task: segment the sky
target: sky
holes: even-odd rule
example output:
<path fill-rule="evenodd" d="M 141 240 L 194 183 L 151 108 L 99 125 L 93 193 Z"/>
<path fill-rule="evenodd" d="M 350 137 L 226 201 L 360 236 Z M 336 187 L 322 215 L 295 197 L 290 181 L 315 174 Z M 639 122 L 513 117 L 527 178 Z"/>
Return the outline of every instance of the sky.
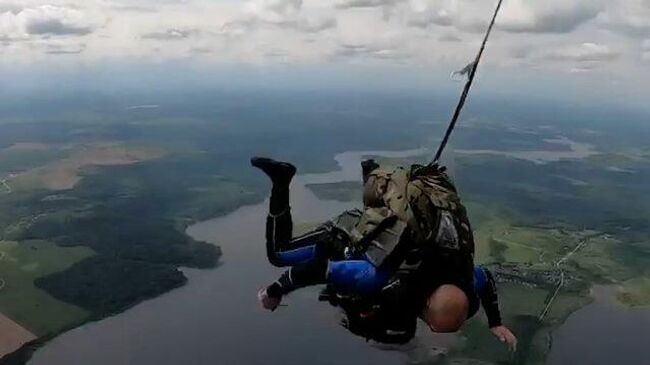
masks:
<path fill-rule="evenodd" d="M 22 83 L 85 73 L 84 80 L 103 70 L 112 77 L 154 70 L 166 74 L 193 71 L 196 77 L 207 70 L 248 76 L 276 73 L 290 83 L 303 79 L 319 81 L 344 80 L 355 74 L 359 80 L 379 79 L 378 88 L 398 84 L 448 81 L 450 72 L 463 67 L 474 57 L 496 2 L 488 0 L 89 0 L 0 0 L 0 76 L 17 88 Z M 486 86 L 515 90 L 523 85 L 527 90 L 552 93 L 554 89 L 570 89 L 572 93 L 633 100 L 640 105 L 650 92 L 650 0 L 504 0 L 504 5 L 484 59 L 481 74 L 490 73 Z"/>

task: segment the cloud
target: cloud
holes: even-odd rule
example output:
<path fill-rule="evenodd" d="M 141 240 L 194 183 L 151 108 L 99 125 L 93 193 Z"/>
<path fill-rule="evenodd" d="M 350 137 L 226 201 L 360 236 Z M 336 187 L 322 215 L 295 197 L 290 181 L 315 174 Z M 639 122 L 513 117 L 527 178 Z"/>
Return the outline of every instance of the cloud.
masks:
<path fill-rule="evenodd" d="M 249 16 L 271 22 L 285 20 L 296 15 L 300 12 L 303 3 L 302 0 L 253 0 L 244 5 Z"/>
<path fill-rule="evenodd" d="M 628 0 L 621 2 L 617 2 L 608 6 L 607 10 L 599 17 L 599 24 L 604 28 L 619 33 L 634 37 L 647 37 L 650 33 L 650 0 Z"/>
<path fill-rule="evenodd" d="M 25 8 L 24 7 L 16 3 L 4 2 L 5 3 L 0 3 L 0 14 L 5 13 L 11 13 L 16 14 L 23 10 Z"/>
<path fill-rule="evenodd" d="M 646 62 L 650 62 L 650 38 L 645 40 L 644 40 L 641 45 L 641 61 Z M 647 1 L 650 3 L 650 0 Z"/>
<path fill-rule="evenodd" d="M 95 25 L 87 19 L 86 15 L 81 11 L 71 8 L 49 5 L 44 5 L 36 7 L 30 7 L 5 11 L 4 13 L 0 14 L 0 34 L 4 34 L 5 37 L 19 39 L 31 36 L 62 36 L 85 35 L 92 33 L 95 29 Z"/>
<path fill-rule="evenodd" d="M 299 31 L 310 33 L 316 33 L 327 30 L 333 28 L 337 26 L 337 22 L 335 18 L 307 18 L 303 19 L 300 19 L 294 22 L 287 22 L 278 24 L 278 25 L 287 27 L 292 28 Z"/>
<path fill-rule="evenodd" d="M 208 54 L 213 53 L 213 50 L 209 48 L 205 47 L 194 47 L 190 49 L 189 52 L 193 54 Z"/>
<path fill-rule="evenodd" d="M 261 27 L 267 27 L 279 29 L 285 29 L 294 30 L 303 33 L 317 33 L 337 27 L 337 20 L 334 18 L 297 18 L 274 21 L 273 22 L 258 18 L 247 18 L 225 23 L 222 26 L 219 34 L 229 36 L 243 36 L 251 31 Z"/>
<path fill-rule="evenodd" d="M 148 13 L 155 13 L 158 11 L 153 7 L 144 6 L 136 5 L 125 5 L 118 4 L 110 6 L 110 9 L 119 12 L 127 12 Z"/>
<path fill-rule="evenodd" d="M 592 72 L 596 70 L 599 66 L 599 64 L 595 62 L 587 62 L 571 67 L 568 72 L 575 73 L 583 73 Z"/>
<path fill-rule="evenodd" d="M 234 36 L 242 36 L 251 31 L 261 27 L 269 27 L 279 29 L 288 29 L 297 31 L 303 33 L 316 33 L 337 27 L 337 19 L 328 15 L 310 16 L 303 14 L 302 9 L 302 0 L 253 0 L 245 5 L 244 15 L 238 19 L 224 23 L 219 33 L 223 35 Z"/>
<path fill-rule="evenodd" d="M 139 62 L 177 60 L 211 65 L 249 63 L 282 63 L 313 64 L 345 62 L 364 64 L 406 63 L 450 71 L 474 57 L 481 35 L 485 30 L 496 1 L 464 0 L 237 0 L 220 1 L 190 0 L 0 0 L 0 45 L 4 53 L 0 63 L 7 66 L 47 61 L 50 56 L 63 64 L 75 60 L 88 64 L 110 60 L 135 60 Z M 650 36 L 650 0 L 628 0 L 616 2 L 601 0 L 505 0 L 485 61 L 495 67 L 515 67 L 524 72 L 559 71 L 587 72 L 601 68 L 625 78 L 634 67 L 641 67 L 641 60 L 650 58 L 648 44 L 642 41 Z M 50 42 L 58 45 L 46 48 Z"/>
<path fill-rule="evenodd" d="M 393 6 L 397 4 L 405 2 L 404 0 L 341 0 L 336 3 L 335 7 L 340 9 L 357 8 L 383 7 L 389 6 Z"/>
<path fill-rule="evenodd" d="M 509 49 L 509 56 L 515 59 L 524 59 L 528 58 L 531 54 L 533 49 L 529 46 L 516 46 Z"/>
<path fill-rule="evenodd" d="M 603 9 L 598 0 L 580 1 L 548 1 L 550 0 L 540 1 L 510 0 L 504 6 L 502 14 L 498 20 L 497 27 L 504 31 L 518 33 L 567 33 L 571 32 L 583 24 L 595 18 Z"/>
<path fill-rule="evenodd" d="M 271 49 L 273 50 L 268 50 L 264 52 L 264 56 L 268 58 L 285 58 L 289 56 L 289 53 L 285 50 L 275 49 Z"/>
<path fill-rule="evenodd" d="M 648 52 L 643 52 L 641 56 L 641 60 L 644 62 L 646 62 L 650 63 L 650 51 L 646 51 Z"/>
<path fill-rule="evenodd" d="M 602 10 L 601 0 L 547 0 L 541 1 L 519 0 L 508 0 L 504 4 L 497 21 L 497 26 L 500 30 L 513 33 L 570 33 L 581 25 L 595 18 Z M 477 32 L 483 32 L 488 25 L 489 17 L 492 13 L 494 4 L 490 2 L 480 2 L 464 0 L 432 1 L 420 0 L 419 6 L 411 6 L 407 23 L 411 26 L 424 28 L 432 25 L 445 26 L 453 26 L 462 31 Z"/>
<path fill-rule="evenodd" d="M 348 58 L 346 59 L 357 58 L 376 59 L 383 60 L 397 60 L 406 58 L 406 54 L 397 47 L 393 45 L 382 43 L 384 42 L 378 42 L 374 43 L 341 43 L 334 51 L 333 58 Z"/>
<path fill-rule="evenodd" d="M 26 24 L 26 29 L 27 33 L 35 35 L 84 35 L 92 32 L 92 27 L 68 24 L 59 19 L 49 18 L 51 19 L 44 19 L 34 20 Z"/>
<path fill-rule="evenodd" d="M 445 9 L 441 9 L 433 11 L 427 11 L 415 12 L 410 15 L 407 23 L 412 26 L 423 28 L 429 27 L 430 25 L 449 26 L 454 25 L 454 20 L 449 12 Z"/>
<path fill-rule="evenodd" d="M 574 73 L 581 73 L 590 72 L 608 65 L 613 65 L 622 57 L 623 53 L 619 50 L 602 43 L 586 42 L 585 43 L 558 45 L 543 47 L 528 45 L 522 45 L 514 46 L 509 49 L 508 54 L 517 64 L 532 68 L 560 69 Z"/>
<path fill-rule="evenodd" d="M 72 45 L 52 44 L 48 44 L 45 48 L 45 53 L 52 55 L 72 55 L 82 53 L 86 48 L 86 44 Z"/>
<path fill-rule="evenodd" d="M 450 33 L 446 33 L 439 37 L 438 40 L 442 42 L 462 42 L 462 38 L 454 34 Z"/>
<path fill-rule="evenodd" d="M 595 43 L 581 43 L 583 44 L 566 46 L 553 50 L 547 53 L 544 58 L 548 60 L 559 61 L 572 61 L 589 63 L 592 62 L 602 62 L 614 60 L 620 57 L 621 53 L 613 50 L 607 45 Z"/>
<path fill-rule="evenodd" d="M 196 29 L 187 29 L 171 28 L 163 31 L 147 33 L 142 35 L 141 38 L 147 39 L 158 40 L 181 40 L 186 39 L 200 32 Z"/>

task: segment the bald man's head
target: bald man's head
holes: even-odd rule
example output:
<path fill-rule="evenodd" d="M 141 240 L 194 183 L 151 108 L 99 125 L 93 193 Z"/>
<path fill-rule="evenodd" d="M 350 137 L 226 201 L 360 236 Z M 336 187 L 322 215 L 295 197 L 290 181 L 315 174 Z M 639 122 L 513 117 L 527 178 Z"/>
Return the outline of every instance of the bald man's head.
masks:
<path fill-rule="evenodd" d="M 469 301 L 466 294 L 459 288 L 453 285 L 442 285 L 433 292 L 428 299 L 427 303 L 422 314 L 423 319 L 433 331 L 445 333 L 458 331 L 467 318 L 469 307 Z"/>

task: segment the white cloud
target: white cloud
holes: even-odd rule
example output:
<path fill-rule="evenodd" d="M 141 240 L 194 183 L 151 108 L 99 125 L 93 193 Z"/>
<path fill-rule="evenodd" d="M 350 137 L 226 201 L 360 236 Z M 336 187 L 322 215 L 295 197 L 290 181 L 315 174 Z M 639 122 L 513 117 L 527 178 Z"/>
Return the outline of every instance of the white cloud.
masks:
<path fill-rule="evenodd" d="M 607 45 L 588 42 L 576 45 L 565 46 L 551 51 L 546 54 L 545 59 L 560 61 L 593 62 L 602 62 L 614 60 L 621 56 L 621 53 L 613 50 Z"/>
<path fill-rule="evenodd" d="M 275 22 L 282 22 L 288 19 L 293 18 L 300 12 L 303 3 L 302 0 L 254 0 L 249 2 L 245 5 L 246 11 L 250 16 L 274 23 Z"/>
<path fill-rule="evenodd" d="M 221 27 L 218 33 L 223 35 L 236 36 L 243 36 L 255 29 L 262 28 L 288 29 L 303 33 L 316 33 L 336 27 L 337 23 L 336 18 L 326 15 L 310 14 L 306 14 L 302 10 L 303 0 L 252 0 L 245 4 L 243 14 L 237 18 L 224 23 Z"/>
<path fill-rule="evenodd" d="M 497 21 L 497 27 L 503 31 L 517 33 L 568 33 L 596 17 L 602 9 L 599 0 L 548 0 L 542 1 L 520 0 L 507 0 L 504 4 Z M 420 27 L 425 27 L 431 25 L 452 26 L 465 31 L 482 32 L 487 26 L 494 4 L 490 2 L 479 2 L 466 0 L 452 1 L 448 0 L 436 1 L 417 0 L 411 2 L 411 13 L 409 17 L 409 24 Z"/>
<path fill-rule="evenodd" d="M 646 52 L 643 52 L 641 57 L 641 61 L 650 63 L 650 51 Z"/>
<path fill-rule="evenodd" d="M 462 42 L 462 38 L 461 38 L 455 34 L 451 33 L 445 33 L 438 38 L 439 41 L 444 42 Z"/>
<path fill-rule="evenodd" d="M 199 34 L 199 31 L 195 29 L 187 29 L 172 28 L 161 31 L 157 31 L 143 34 L 142 38 L 148 39 L 159 40 L 181 40 L 186 39 L 190 37 L 195 34 Z"/>
<path fill-rule="evenodd" d="M 413 12 L 409 17 L 408 24 L 413 26 L 425 28 L 431 25 L 450 26 L 454 24 L 454 20 L 448 10 L 444 9 L 439 9 L 435 10 L 430 10 Z"/>
<path fill-rule="evenodd" d="M 6 37 L 20 39 L 32 36 L 73 36 L 86 35 L 92 33 L 97 26 L 83 12 L 73 8 L 50 5 L 41 5 L 41 6 L 18 8 L 11 8 L 0 14 L 0 34 L 4 34 Z"/>
<path fill-rule="evenodd" d="M 636 37 L 647 37 L 650 33 L 650 0 L 624 0 L 626 1 L 614 2 L 609 3 L 606 11 L 598 19 L 602 27 Z"/>
<path fill-rule="evenodd" d="M 599 1 L 595 0 L 571 1 L 562 0 L 564 1 L 550 0 L 540 1 L 510 0 L 505 3 L 502 14 L 498 22 L 498 27 L 503 30 L 511 32 L 534 33 L 567 33 L 572 31 L 589 20 L 593 19 L 600 13 L 603 8 Z"/>
<path fill-rule="evenodd" d="M 198 0 L 17 0 L 12 2 L 0 0 L 0 44 L 3 48 L 2 65 L 20 64 L 24 60 L 36 62 L 55 58 L 63 62 L 106 62 L 111 59 L 141 62 L 175 60 L 211 64 L 234 63 L 332 63 L 352 61 L 356 63 L 405 64 L 428 67 L 446 73 L 465 65 L 474 55 L 497 1 L 461 0 L 241 0 L 216 1 Z M 491 66 L 509 69 L 516 66 L 520 71 L 581 72 L 604 70 L 613 77 L 630 74 L 630 70 L 647 66 L 650 50 L 642 40 L 650 37 L 650 31 L 641 36 L 646 29 L 650 30 L 650 0 L 626 0 L 622 2 L 608 2 L 603 0 L 506 0 L 483 61 Z"/>
<path fill-rule="evenodd" d="M 523 45 L 511 48 L 509 53 L 513 60 L 517 60 L 521 64 L 530 66 L 528 67 L 557 69 L 567 71 L 574 73 L 582 73 L 591 72 L 596 70 L 611 69 L 612 66 L 621 61 L 623 54 L 617 49 L 605 44 L 589 42 L 581 43 L 535 47 Z"/>
<path fill-rule="evenodd" d="M 67 44 L 58 44 L 49 44 L 45 45 L 44 50 L 46 54 L 55 55 L 73 55 L 82 53 L 86 48 L 85 44 L 76 44 L 71 45 Z"/>
<path fill-rule="evenodd" d="M 334 51 L 333 57 L 337 58 L 352 59 L 367 59 L 390 60 L 398 60 L 406 58 L 408 54 L 406 54 L 396 46 L 385 43 L 377 42 L 375 43 L 344 43 L 339 45 Z"/>
<path fill-rule="evenodd" d="M 341 9 L 354 8 L 362 8 L 377 7 L 392 6 L 404 2 L 404 0 L 340 0 L 336 3 L 336 7 Z"/>

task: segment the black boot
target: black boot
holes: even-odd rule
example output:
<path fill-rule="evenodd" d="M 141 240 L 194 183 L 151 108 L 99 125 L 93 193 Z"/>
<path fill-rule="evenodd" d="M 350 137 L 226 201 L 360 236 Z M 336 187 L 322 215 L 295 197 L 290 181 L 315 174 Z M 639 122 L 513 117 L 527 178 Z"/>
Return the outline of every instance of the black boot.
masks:
<path fill-rule="evenodd" d="M 262 170 L 271 180 L 273 185 L 270 200 L 270 216 L 274 219 L 279 215 L 283 214 L 289 210 L 289 186 L 292 179 L 296 172 L 296 168 L 292 164 L 273 160 L 268 158 L 255 157 L 251 159 L 251 165 Z M 289 226 L 288 234 L 291 235 L 291 226 Z M 292 220 L 289 215 L 289 222 Z"/>
<path fill-rule="evenodd" d="M 292 179 L 296 172 L 296 167 L 288 162 L 277 161 L 269 158 L 257 157 L 253 157 L 251 160 L 251 165 L 263 171 L 271 180 L 275 188 L 276 187 L 288 187 Z"/>

